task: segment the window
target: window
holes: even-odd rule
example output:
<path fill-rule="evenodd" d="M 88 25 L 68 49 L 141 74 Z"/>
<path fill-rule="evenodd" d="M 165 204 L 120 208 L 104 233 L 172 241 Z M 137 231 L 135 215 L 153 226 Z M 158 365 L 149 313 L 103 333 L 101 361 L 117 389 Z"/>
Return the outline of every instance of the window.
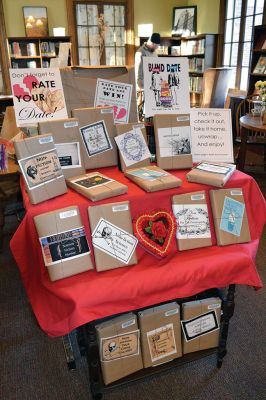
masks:
<path fill-rule="evenodd" d="M 250 60 L 252 45 L 252 31 L 254 25 L 261 25 L 263 20 L 263 16 L 264 0 L 226 0 L 225 16 L 225 20 L 223 56 L 223 66 L 228 67 L 232 67 L 233 71 L 231 79 L 230 87 L 246 91 L 248 82 L 248 75 Z"/>
<path fill-rule="evenodd" d="M 131 53 L 134 52 L 132 39 L 134 43 L 132 14 L 133 0 L 112 0 L 108 1 L 98 0 L 89 0 L 85 1 L 73 0 L 68 0 L 68 17 L 70 22 L 69 26 L 74 26 L 74 31 L 70 33 L 72 37 L 75 37 L 74 46 L 76 54 L 76 63 L 80 65 L 122 65 L 129 64 L 132 57 Z M 72 11 L 70 16 L 70 6 Z"/>

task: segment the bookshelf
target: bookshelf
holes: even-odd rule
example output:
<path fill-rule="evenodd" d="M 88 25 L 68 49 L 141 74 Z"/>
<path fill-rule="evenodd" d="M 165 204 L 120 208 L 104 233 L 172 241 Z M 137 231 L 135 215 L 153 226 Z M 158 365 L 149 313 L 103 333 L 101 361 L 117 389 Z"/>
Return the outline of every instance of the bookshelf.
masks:
<path fill-rule="evenodd" d="M 249 80 L 247 94 L 252 95 L 255 89 L 255 83 L 259 80 L 266 80 L 266 25 L 260 25 L 254 26 L 253 37 L 253 48 L 251 54 L 251 59 L 249 75 Z"/>
<path fill-rule="evenodd" d="M 51 36 L 38 38 L 34 37 L 10 37 L 7 39 L 8 45 L 9 67 L 12 68 L 46 68 L 50 67 L 50 62 L 52 58 L 56 58 L 58 56 L 60 43 L 70 43 L 71 41 L 70 36 L 56 37 L 52 37 Z M 68 57 L 68 65 L 72 65 L 71 56 L 71 50 Z"/>

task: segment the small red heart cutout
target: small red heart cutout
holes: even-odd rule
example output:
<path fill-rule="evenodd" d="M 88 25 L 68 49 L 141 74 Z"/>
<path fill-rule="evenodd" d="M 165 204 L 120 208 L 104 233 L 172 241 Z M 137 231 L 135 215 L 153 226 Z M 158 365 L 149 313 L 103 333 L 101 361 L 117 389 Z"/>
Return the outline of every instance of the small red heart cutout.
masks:
<path fill-rule="evenodd" d="M 175 235 L 176 229 L 176 220 L 173 214 L 165 210 L 153 210 L 142 214 L 135 218 L 133 222 L 134 232 L 135 235 L 138 239 L 140 244 L 146 249 L 150 252 L 161 257 L 165 257 L 170 253 L 171 243 Z"/>

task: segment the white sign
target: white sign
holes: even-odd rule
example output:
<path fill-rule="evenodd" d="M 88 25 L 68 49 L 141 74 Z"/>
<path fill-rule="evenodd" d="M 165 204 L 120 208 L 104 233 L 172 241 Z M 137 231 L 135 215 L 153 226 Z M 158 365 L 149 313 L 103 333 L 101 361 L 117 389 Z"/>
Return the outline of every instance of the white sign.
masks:
<path fill-rule="evenodd" d="M 94 103 L 94 107 L 105 106 L 112 106 L 114 115 L 114 123 L 127 123 L 128 121 L 130 110 L 132 90 L 133 85 L 101 79 L 97 79 L 95 98 Z"/>
<path fill-rule="evenodd" d="M 188 59 L 181 57 L 144 57 L 143 60 L 144 85 L 145 107 L 145 116 L 147 117 L 154 116 L 154 114 L 172 113 L 188 114 L 190 110 L 189 79 L 188 68 Z"/>
<path fill-rule="evenodd" d="M 32 69 L 29 68 L 25 69 L 10 69 L 10 74 L 14 105 L 17 126 L 23 126 L 49 120 L 68 118 L 61 79 L 59 69 L 45 68 Z"/>
<path fill-rule="evenodd" d="M 117 136 L 115 140 L 120 151 L 124 161 L 127 167 L 135 164 L 136 163 L 150 158 L 151 155 L 142 133 L 140 129 L 138 128 Z"/>
<path fill-rule="evenodd" d="M 196 239 L 209 238 L 211 237 L 209 220 L 207 208 L 207 204 L 173 204 L 172 208 L 177 222 L 176 238 L 180 240 L 181 239 Z"/>
<path fill-rule="evenodd" d="M 234 162 L 233 151 L 232 126 L 231 125 L 231 109 L 202 109 L 196 108 L 190 111 L 191 136 L 192 146 L 192 154 L 193 162 L 209 161 L 216 162 Z"/>

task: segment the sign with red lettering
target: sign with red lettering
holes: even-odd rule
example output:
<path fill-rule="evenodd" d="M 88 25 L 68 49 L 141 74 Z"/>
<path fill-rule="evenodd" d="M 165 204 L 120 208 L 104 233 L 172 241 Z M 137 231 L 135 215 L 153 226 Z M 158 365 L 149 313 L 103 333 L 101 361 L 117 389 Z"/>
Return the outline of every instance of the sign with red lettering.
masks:
<path fill-rule="evenodd" d="M 53 68 L 44 68 L 32 69 L 28 68 L 26 69 L 10 69 L 10 75 L 16 120 L 17 126 L 25 126 L 31 124 L 35 124 L 43 121 L 50 120 L 60 119 L 68 117 L 67 112 L 59 69 Z"/>

